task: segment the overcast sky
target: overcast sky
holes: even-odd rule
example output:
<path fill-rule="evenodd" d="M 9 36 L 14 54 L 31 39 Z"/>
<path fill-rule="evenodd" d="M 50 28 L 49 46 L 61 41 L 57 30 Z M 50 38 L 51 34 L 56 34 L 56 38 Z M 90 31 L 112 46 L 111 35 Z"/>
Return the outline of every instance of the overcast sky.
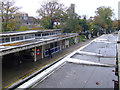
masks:
<path fill-rule="evenodd" d="M 95 14 L 96 9 L 101 6 L 105 6 L 109 7 L 108 6 L 112 8 L 110 9 L 114 9 L 115 17 L 118 18 L 118 3 L 120 0 L 59 0 L 60 3 L 62 3 L 67 7 L 69 7 L 71 3 L 75 4 L 75 12 L 80 15 L 82 16 L 83 15 L 87 15 L 88 19 L 90 16 L 94 16 Z M 44 1 L 42 0 L 14 0 L 16 1 L 16 5 L 20 7 L 21 7 L 23 8 L 19 11 L 25 12 L 29 14 L 29 16 L 33 16 L 37 17 L 36 10 L 40 8 L 40 4 Z"/>

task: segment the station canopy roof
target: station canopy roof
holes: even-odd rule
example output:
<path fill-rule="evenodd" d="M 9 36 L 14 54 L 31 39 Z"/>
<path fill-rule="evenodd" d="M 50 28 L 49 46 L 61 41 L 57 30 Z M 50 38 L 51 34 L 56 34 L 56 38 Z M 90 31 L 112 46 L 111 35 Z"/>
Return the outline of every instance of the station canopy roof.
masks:
<path fill-rule="evenodd" d="M 7 32 L 0 33 L 0 37 L 5 36 L 9 36 L 18 35 L 22 35 L 20 34 L 24 35 L 22 34 L 28 34 L 40 32 L 44 32 L 57 31 L 61 31 L 61 29 L 46 29 L 42 30 L 31 30 L 23 31 L 19 31 Z"/>

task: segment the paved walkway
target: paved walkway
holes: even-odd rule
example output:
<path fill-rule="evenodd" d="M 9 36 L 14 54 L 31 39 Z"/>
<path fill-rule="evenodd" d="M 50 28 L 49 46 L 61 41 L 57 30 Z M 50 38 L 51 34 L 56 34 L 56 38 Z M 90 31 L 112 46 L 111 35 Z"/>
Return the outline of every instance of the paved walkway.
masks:
<path fill-rule="evenodd" d="M 2 80 L 3 78 L 2 82 L 4 88 L 5 87 L 11 84 L 11 83 L 17 81 L 15 80 L 19 80 L 26 77 L 27 76 L 40 69 L 44 67 L 45 66 L 46 66 L 51 63 L 66 55 L 75 50 L 85 45 L 91 41 L 92 40 L 87 40 L 84 42 L 82 42 L 75 45 L 70 46 L 70 47 L 59 52 L 55 54 L 54 54 L 52 58 L 46 58 L 39 60 L 36 62 L 28 61 L 24 62 L 21 64 L 17 66 L 12 66 L 8 65 L 8 67 L 4 67 L 2 68 L 3 70 L 2 76 L 3 74 Z"/>

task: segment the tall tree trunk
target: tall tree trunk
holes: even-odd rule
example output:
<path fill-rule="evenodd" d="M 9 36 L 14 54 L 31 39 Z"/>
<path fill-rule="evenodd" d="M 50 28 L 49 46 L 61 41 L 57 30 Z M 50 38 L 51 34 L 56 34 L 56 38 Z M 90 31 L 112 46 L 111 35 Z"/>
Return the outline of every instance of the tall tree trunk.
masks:
<path fill-rule="evenodd" d="M 54 23 L 54 19 L 51 19 L 49 26 L 49 29 L 53 29 Z"/>

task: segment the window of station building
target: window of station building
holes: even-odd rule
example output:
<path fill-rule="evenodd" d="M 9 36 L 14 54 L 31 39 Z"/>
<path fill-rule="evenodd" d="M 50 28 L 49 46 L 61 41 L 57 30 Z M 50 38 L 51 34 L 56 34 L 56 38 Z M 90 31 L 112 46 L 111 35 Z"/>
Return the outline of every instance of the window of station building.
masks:
<path fill-rule="evenodd" d="M 35 34 L 35 36 L 38 36 L 38 34 Z"/>
<path fill-rule="evenodd" d="M 44 32 L 42 35 L 43 36 L 45 36 Z"/>
<path fill-rule="evenodd" d="M 20 40 L 23 40 L 23 36 L 20 36 Z"/>
<path fill-rule="evenodd" d="M 59 46 L 58 45 L 57 41 L 56 43 L 55 41 L 55 47 Z"/>
<path fill-rule="evenodd" d="M 48 44 L 46 45 L 45 46 L 46 51 L 48 48 L 49 50 L 49 44 Z"/>
<path fill-rule="evenodd" d="M 33 38 L 36 36 L 33 34 L 32 37 Z M 41 37 L 41 34 L 40 35 Z"/>
<path fill-rule="evenodd" d="M 47 37 L 49 34 L 50 33 L 46 33 Z"/>
<path fill-rule="evenodd" d="M 6 42 L 5 41 L 3 37 L 2 39 L 2 43 Z"/>
<path fill-rule="evenodd" d="M 20 37 L 16 37 L 16 41 L 20 40 Z"/>
<path fill-rule="evenodd" d="M 54 33 L 57 35 L 57 32 Z"/>
<path fill-rule="evenodd" d="M 57 36 L 59 33 L 60 32 L 57 32 Z"/>
<path fill-rule="evenodd" d="M 25 38 L 26 39 L 34 38 L 36 36 L 32 34 L 33 35 L 26 35 Z"/>
<path fill-rule="evenodd" d="M 37 36 L 41 36 L 41 33 L 38 33 Z"/>
<path fill-rule="evenodd" d="M 50 35 L 50 32 L 48 32 L 48 35 Z"/>
<path fill-rule="evenodd" d="M 11 41 L 16 41 L 15 37 L 13 37 L 12 36 Z"/>
<path fill-rule="evenodd" d="M 45 36 L 47 36 L 47 33 L 45 33 Z"/>
<path fill-rule="evenodd" d="M 36 37 L 40 36 L 38 35 L 40 34 L 35 34 Z"/>
<path fill-rule="evenodd" d="M 60 33 L 56 32 L 57 35 Z"/>
<path fill-rule="evenodd" d="M 47 36 L 47 33 L 45 33 L 45 36 Z"/>
<path fill-rule="evenodd" d="M 54 46 L 54 44 L 52 43 L 50 43 L 50 48 L 53 48 Z"/>
<path fill-rule="evenodd" d="M 29 38 L 32 38 L 32 35 L 29 35 Z"/>
<path fill-rule="evenodd" d="M 52 36 L 53 35 L 56 33 L 52 32 Z"/>
<path fill-rule="evenodd" d="M 10 42 L 10 38 L 5 38 L 5 42 Z"/>
<path fill-rule="evenodd" d="M 52 35 L 52 32 L 50 32 L 50 35 Z"/>
<path fill-rule="evenodd" d="M 51 31 L 49 35 L 52 35 L 52 33 Z"/>
<path fill-rule="evenodd" d="M 48 36 L 48 33 L 44 33 L 44 36 Z"/>
<path fill-rule="evenodd" d="M 25 36 L 25 39 L 29 39 L 29 36 Z"/>

